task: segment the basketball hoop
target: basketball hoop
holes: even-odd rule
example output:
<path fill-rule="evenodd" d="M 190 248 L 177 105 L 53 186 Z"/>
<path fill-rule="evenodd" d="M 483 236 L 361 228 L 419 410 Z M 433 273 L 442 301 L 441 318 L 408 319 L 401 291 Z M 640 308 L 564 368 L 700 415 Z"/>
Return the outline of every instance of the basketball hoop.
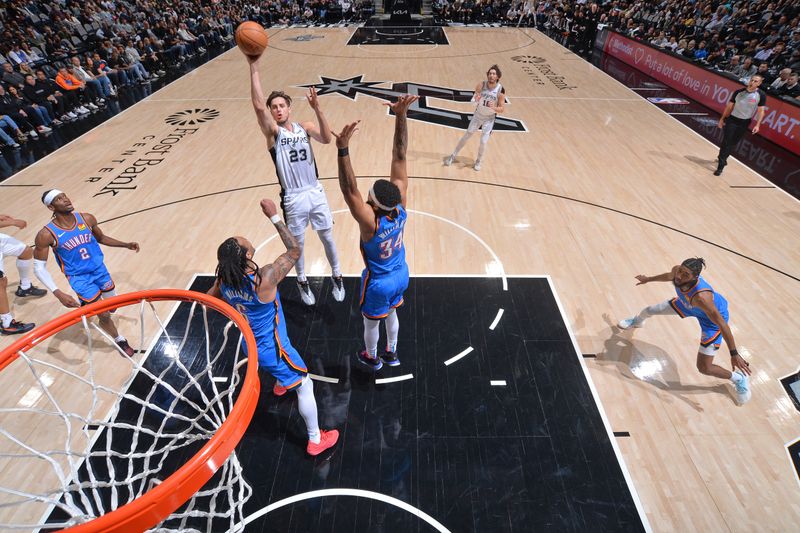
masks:
<path fill-rule="evenodd" d="M 242 476 L 242 468 L 234 451 L 253 415 L 259 395 L 257 343 L 245 319 L 224 301 L 193 291 L 165 289 L 142 291 L 117 296 L 73 310 L 25 335 L 0 354 L 0 387 L 29 388 L 14 406 L 0 406 L 0 529 L 51 530 L 69 528 L 70 532 L 143 531 L 158 525 L 157 531 L 241 530 L 243 521 L 242 507 L 253 491 Z M 138 305 L 139 339 L 131 339 L 131 345 L 150 348 L 145 356 L 126 357 L 109 335 L 87 319 L 102 313 Z M 175 313 L 189 312 L 185 324 L 180 320 L 180 331 L 163 323 L 156 310 L 156 302 L 184 302 Z M 123 312 L 121 329 L 131 334 L 128 314 Z M 153 315 L 155 321 L 147 326 L 156 333 L 147 337 L 145 320 Z M 248 357 L 241 348 L 241 337 L 246 341 Z M 81 348 L 80 358 L 66 353 Z M 241 334 L 229 334 L 234 324 Z"/>

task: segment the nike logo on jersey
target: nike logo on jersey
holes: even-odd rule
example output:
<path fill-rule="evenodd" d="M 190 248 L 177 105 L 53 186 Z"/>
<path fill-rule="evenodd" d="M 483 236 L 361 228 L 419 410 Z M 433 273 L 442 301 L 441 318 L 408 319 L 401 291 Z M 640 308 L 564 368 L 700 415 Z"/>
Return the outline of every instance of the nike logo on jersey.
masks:
<path fill-rule="evenodd" d="M 57 236 L 60 238 L 66 233 L 64 232 L 60 233 Z"/>

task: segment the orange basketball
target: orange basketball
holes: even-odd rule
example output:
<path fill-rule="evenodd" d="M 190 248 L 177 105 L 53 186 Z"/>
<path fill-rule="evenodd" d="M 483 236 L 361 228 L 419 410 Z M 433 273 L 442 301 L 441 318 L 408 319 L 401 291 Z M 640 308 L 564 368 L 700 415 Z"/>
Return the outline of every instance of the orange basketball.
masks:
<path fill-rule="evenodd" d="M 264 28 L 256 22 L 251 21 L 247 21 L 240 24 L 235 31 L 235 40 L 240 50 L 245 54 L 251 56 L 260 56 L 266 48 L 268 44 L 268 36 Z"/>

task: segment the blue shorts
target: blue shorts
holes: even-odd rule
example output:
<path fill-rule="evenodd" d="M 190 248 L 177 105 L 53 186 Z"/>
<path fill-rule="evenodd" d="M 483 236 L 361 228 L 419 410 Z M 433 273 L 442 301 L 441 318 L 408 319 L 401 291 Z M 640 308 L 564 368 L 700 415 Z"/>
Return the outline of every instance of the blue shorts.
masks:
<path fill-rule="evenodd" d="M 306 365 L 294 347 L 289 342 L 284 342 L 278 345 L 277 350 L 274 342 L 260 342 L 258 345 L 258 355 L 259 367 L 264 369 L 277 379 L 280 385 L 290 390 L 294 389 L 300 385 L 302 380 L 308 373 Z M 246 353 L 246 345 L 243 343 L 244 349 Z"/>
<path fill-rule="evenodd" d="M 104 265 L 100 265 L 96 270 L 90 273 L 67 276 L 69 284 L 80 300 L 82 304 L 92 303 L 99 300 L 104 292 L 114 291 L 115 285 L 109 273 Z"/>
<path fill-rule="evenodd" d="M 404 262 L 403 267 L 389 274 L 374 277 L 366 268 L 362 273 L 360 308 L 363 316 L 369 319 L 378 320 L 386 317 L 392 309 L 399 307 L 403 304 L 403 293 L 407 289 L 409 282 L 408 266 Z"/>
<path fill-rule="evenodd" d="M 720 328 L 703 314 L 703 316 L 697 316 L 692 309 L 686 308 L 679 299 L 673 298 L 670 302 L 671 306 L 681 318 L 693 317 L 698 320 L 701 330 L 701 336 L 700 343 L 701 347 L 706 348 L 713 345 L 714 349 L 719 349 L 722 339 Z M 727 324 L 729 317 L 727 309 L 723 309 L 721 313 Z"/>

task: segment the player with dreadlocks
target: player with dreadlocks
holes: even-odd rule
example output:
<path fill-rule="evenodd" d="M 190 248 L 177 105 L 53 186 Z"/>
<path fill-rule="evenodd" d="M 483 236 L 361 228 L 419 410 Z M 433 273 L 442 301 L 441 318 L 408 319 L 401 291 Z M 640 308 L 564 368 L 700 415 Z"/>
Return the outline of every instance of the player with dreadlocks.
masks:
<path fill-rule="evenodd" d="M 395 123 L 390 180 L 377 180 L 370 189 L 366 202 L 359 191 L 349 155 L 349 141 L 357 129 L 359 122 L 354 122 L 344 127 L 339 134 L 334 133 L 338 150 L 338 173 L 340 188 L 350 211 L 358 224 L 360 233 L 360 246 L 365 265 L 362 276 L 360 305 L 363 317 L 365 349 L 357 354 L 357 360 L 374 371 L 380 370 L 385 362 L 388 366 L 396 366 L 400 364 L 396 351 L 399 325 L 396 309 L 403 304 L 403 295 L 409 283 L 409 271 L 405 258 L 404 229 L 407 218 L 406 206 L 408 182 L 406 155 L 408 140 L 406 117 L 409 106 L 418 100 L 418 96 L 402 95 L 396 102 L 387 104 L 395 116 Z M 379 357 L 377 353 L 380 321 L 385 320 L 387 336 L 386 349 Z"/>
<path fill-rule="evenodd" d="M 637 316 L 620 321 L 618 325 L 621 329 L 641 328 L 648 317 L 655 315 L 671 315 L 677 313 L 682 319 L 691 316 L 697 319 L 701 328 L 700 346 L 697 356 L 697 369 L 703 374 L 729 380 L 734 384 L 739 405 L 743 404 L 751 398 L 751 392 L 748 385 L 749 365 L 738 353 L 733 335 L 728 325 L 729 314 L 727 300 L 713 289 L 700 275 L 706 263 L 702 258 L 690 258 L 672 268 L 670 272 L 651 277 L 644 275 L 635 276 L 639 285 L 655 281 L 673 282 L 677 296 L 669 300 L 643 308 Z M 720 346 L 720 336 L 724 339 L 731 356 L 732 372 L 720 366 L 713 364 L 713 359 Z"/>
<path fill-rule="evenodd" d="M 247 320 L 257 341 L 259 366 L 265 369 L 277 379 L 273 391 L 276 396 L 281 396 L 288 391 L 296 391 L 298 398 L 298 410 L 306 425 L 308 436 L 307 452 L 311 455 L 317 455 L 336 444 L 339 435 L 337 430 L 320 430 L 318 423 L 318 413 L 313 388 L 313 383 L 309 377 L 306 366 L 299 354 L 289 341 L 278 286 L 297 261 L 301 253 L 299 245 L 277 213 L 277 207 L 273 201 L 265 199 L 261 201 L 262 211 L 274 224 L 287 250 L 272 263 L 261 268 L 252 260 L 255 250 L 251 242 L 243 237 L 230 237 L 219 246 L 217 253 L 218 263 L 215 282 L 208 294 L 224 300 L 240 312 Z"/>

